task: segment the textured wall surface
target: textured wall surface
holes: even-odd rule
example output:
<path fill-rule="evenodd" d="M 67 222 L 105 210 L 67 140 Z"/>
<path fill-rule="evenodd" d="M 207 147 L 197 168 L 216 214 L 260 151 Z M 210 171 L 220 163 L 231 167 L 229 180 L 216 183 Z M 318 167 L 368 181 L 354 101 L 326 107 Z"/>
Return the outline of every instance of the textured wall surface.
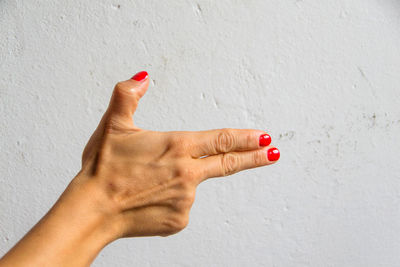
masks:
<path fill-rule="evenodd" d="M 302 0 L 134 1 L 124 0 L 96 1 L 44 1 L 0 0 L 0 254 L 4 253 L 45 214 L 80 168 L 81 151 L 105 110 L 114 84 L 144 69 L 151 73 L 152 83 L 135 116 L 137 124 L 143 128 L 157 130 L 196 130 L 228 127 L 265 129 L 272 135 L 273 143 L 282 150 L 279 164 L 245 172 L 226 178 L 209 180 L 199 186 L 188 227 L 177 235 L 166 238 L 157 237 L 120 240 L 106 247 L 92 265 L 99 266 L 400 266 L 400 2 L 396 0 L 352 0 L 322 1 Z"/>

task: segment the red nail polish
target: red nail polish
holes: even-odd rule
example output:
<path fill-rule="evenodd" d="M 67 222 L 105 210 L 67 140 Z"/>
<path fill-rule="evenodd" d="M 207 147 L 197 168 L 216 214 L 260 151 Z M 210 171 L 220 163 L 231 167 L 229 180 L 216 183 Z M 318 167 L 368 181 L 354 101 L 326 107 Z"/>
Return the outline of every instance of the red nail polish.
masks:
<path fill-rule="evenodd" d="M 146 79 L 148 77 L 148 73 L 146 71 L 143 71 L 139 72 L 132 77 L 131 79 L 138 81 L 142 81 Z"/>
<path fill-rule="evenodd" d="M 259 145 L 262 146 L 269 146 L 267 145 L 271 144 L 271 139 L 270 135 L 266 134 L 264 134 L 260 136 L 259 139 Z"/>
<path fill-rule="evenodd" d="M 280 153 L 278 149 L 276 148 L 273 148 L 269 149 L 267 153 L 268 159 L 270 161 L 277 161 L 280 157 Z"/>

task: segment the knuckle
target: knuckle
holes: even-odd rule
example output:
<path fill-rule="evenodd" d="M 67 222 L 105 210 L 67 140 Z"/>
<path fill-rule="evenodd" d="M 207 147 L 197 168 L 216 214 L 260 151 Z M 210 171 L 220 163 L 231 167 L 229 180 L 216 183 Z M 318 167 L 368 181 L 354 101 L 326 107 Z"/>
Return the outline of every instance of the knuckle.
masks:
<path fill-rule="evenodd" d="M 220 133 L 218 134 L 215 145 L 217 152 L 224 153 L 230 151 L 235 147 L 236 141 L 235 136 L 233 133 L 232 129 L 228 128 L 224 128 L 226 129 L 222 129 Z"/>
<path fill-rule="evenodd" d="M 174 206 L 174 210 L 178 211 L 176 212 L 180 212 L 184 213 L 191 209 L 191 205 L 192 206 L 194 201 L 194 197 L 193 194 L 183 194 L 176 202 Z"/>
<path fill-rule="evenodd" d="M 126 86 L 124 82 L 120 81 L 122 82 L 118 82 L 115 86 L 114 90 L 117 94 L 118 93 L 122 91 L 126 90 Z"/>
<path fill-rule="evenodd" d="M 184 204 L 186 206 L 190 207 L 194 201 L 195 197 L 195 191 L 193 190 L 186 190 L 185 193 L 182 194 L 182 198 L 181 200 Z"/>
<path fill-rule="evenodd" d="M 117 124 L 115 119 L 111 117 L 112 118 L 107 118 L 104 124 L 104 133 L 107 134 L 113 133 L 116 128 L 117 128 Z"/>
<path fill-rule="evenodd" d="M 128 84 L 126 82 L 119 82 L 115 85 L 114 89 L 113 94 L 117 101 L 128 96 L 132 96 L 132 94 L 135 98 L 137 102 L 138 101 L 137 96 L 134 90 L 130 90 L 131 88 L 132 87 Z"/>
<path fill-rule="evenodd" d="M 191 186 L 191 180 L 184 176 L 178 176 L 180 177 L 176 178 L 176 188 L 178 188 L 182 193 L 182 191 L 184 192 L 188 190 L 190 190 Z"/>
<path fill-rule="evenodd" d="M 183 142 L 185 141 L 182 135 L 176 134 L 171 134 L 169 138 L 169 142 L 171 145 L 178 146 Z"/>
<path fill-rule="evenodd" d="M 265 153 L 262 149 L 261 151 L 257 151 L 254 153 L 253 154 L 253 164 L 256 166 L 260 166 L 265 165 L 266 159 L 265 161 L 266 157 Z"/>
<path fill-rule="evenodd" d="M 188 150 L 190 145 L 186 137 L 182 135 L 178 134 L 172 134 L 169 138 L 169 144 L 170 148 L 174 151 L 174 155 L 179 156 L 184 156 Z"/>
<path fill-rule="evenodd" d="M 125 130 L 126 128 L 126 126 L 122 123 L 121 122 L 118 117 L 114 116 L 107 116 L 104 123 L 104 134 L 110 134 L 120 132 Z M 136 131 L 135 129 L 134 131 Z"/>
<path fill-rule="evenodd" d="M 115 97 L 120 97 L 126 94 L 125 90 L 125 86 L 124 86 L 123 82 L 118 82 L 115 86 L 114 91 L 113 93 Z"/>
<path fill-rule="evenodd" d="M 163 224 L 165 224 L 167 228 L 166 235 L 171 235 L 183 230 L 188 224 L 189 220 L 189 216 L 185 214 L 178 214 L 174 216 L 172 216 Z"/>
<path fill-rule="evenodd" d="M 194 167 L 187 164 L 180 163 L 182 164 L 178 165 L 177 170 L 176 176 L 181 178 L 181 183 L 184 184 L 188 182 L 188 181 L 192 181 L 194 179 L 199 176 L 199 172 Z"/>
<path fill-rule="evenodd" d="M 183 215 L 185 216 L 180 216 L 176 219 L 175 223 L 175 227 L 174 227 L 177 232 L 183 230 L 187 226 L 189 221 L 188 216 L 187 216 Z"/>
<path fill-rule="evenodd" d="M 173 197 L 166 201 L 167 204 L 173 211 L 181 214 L 185 214 L 189 212 L 192 205 L 193 205 L 195 198 L 195 188 L 192 186 L 187 186 L 183 187 L 177 187 Z"/>
<path fill-rule="evenodd" d="M 227 153 L 222 156 L 221 160 L 222 172 L 223 176 L 225 176 L 230 175 L 239 171 L 240 167 L 240 157 L 235 153 Z"/>

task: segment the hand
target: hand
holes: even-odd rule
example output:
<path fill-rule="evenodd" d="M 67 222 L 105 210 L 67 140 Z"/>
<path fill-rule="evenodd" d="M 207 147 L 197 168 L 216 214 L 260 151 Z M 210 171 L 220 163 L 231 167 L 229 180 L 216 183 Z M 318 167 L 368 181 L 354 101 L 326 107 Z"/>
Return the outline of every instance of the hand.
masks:
<path fill-rule="evenodd" d="M 272 164 L 279 158 L 279 150 L 269 146 L 270 136 L 261 130 L 225 129 L 194 132 L 160 132 L 141 129 L 134 125 L 132 118 L 140 99 L 145 93 L 149 84 L 147 72 L 140 72 L 131 79 L 117 84 L 114 90 L 109 106 L 96 130 L 84 150 L 82 162 L 82 170 L 76 179 L 92 180 L 107 197 L 107 203 L 100 203 L 105 208 L 107 216 L 115 222 L 118 237 L 147 236 L 159 235 L 164 236 L 176 233 L 184 228 L 188 222 L 190 209 L 194 201 L 196 186 L 207 178 L 230 175 L 242 170 Z"/>
<path fill-rule="evenodd" d="M 187 225 L 191 206 L 194 200 L 196 185 L 208 178 L 229 175 L 242 170 L 266 165 L 276 162 L 279 158 L 279 150 L 269 146 L 271 139 L 269 135 L 259 130 L 226 129 L 195 132 L 159 132 L 140 129 L 133 124 L 132 117 L 137 107 L 139 99 L 146 93 L 149 82 L 146 72 L 142 72 L 127 81 L 116 84 L 109 106 L 96 130 L 84 150 L 82 158 L 82 168 L 47 214 L 0 260 L 0 266 L 89 266 L 101 249 L 110 242 L 122 237 L 161 235 L 165 236 L 177 233 Z"/>

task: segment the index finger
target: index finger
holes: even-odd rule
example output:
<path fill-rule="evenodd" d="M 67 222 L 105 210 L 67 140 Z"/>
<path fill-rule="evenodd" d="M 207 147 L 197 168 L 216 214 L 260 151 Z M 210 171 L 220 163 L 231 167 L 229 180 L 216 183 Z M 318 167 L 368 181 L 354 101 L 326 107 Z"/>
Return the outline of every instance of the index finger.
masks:
<path fill-rule="evenodd" d="M 250 129 L 237 129 L 226 128 L 222 129 L 193 132 L 191 136 L 193 143 L 191 152 L 191 156 L 197 158 L 204 156 L 213 155 L 236 151 L 246 151 L 258 149 L 261 147 L 268 146 L 271 142 L 271 138 L 265 131 Z"/>

